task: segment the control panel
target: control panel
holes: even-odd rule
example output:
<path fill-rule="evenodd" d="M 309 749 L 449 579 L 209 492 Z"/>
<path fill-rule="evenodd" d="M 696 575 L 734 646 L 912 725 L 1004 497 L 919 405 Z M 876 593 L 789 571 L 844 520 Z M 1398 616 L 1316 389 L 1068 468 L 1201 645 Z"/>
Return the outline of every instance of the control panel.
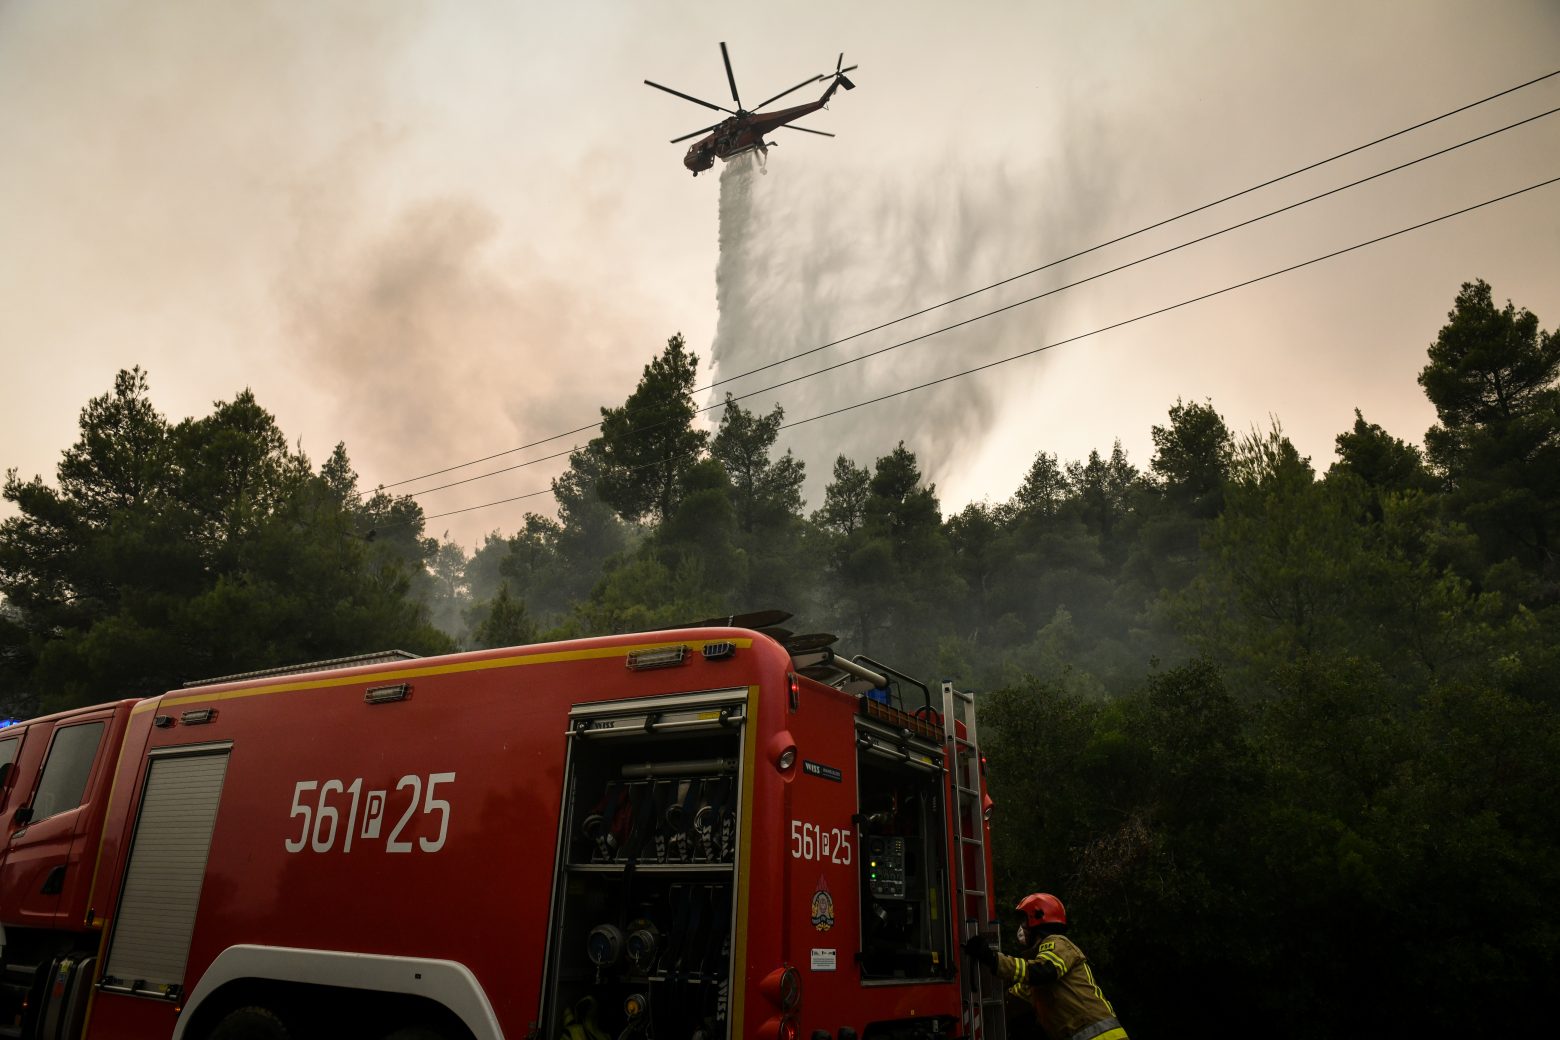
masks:
<path fill-rule="evenodd" d="M 874 837 L 868 840 L 868 862 L 870 894 L 878 899 L 906 899 L 905 839 L 901 837 Z"/>

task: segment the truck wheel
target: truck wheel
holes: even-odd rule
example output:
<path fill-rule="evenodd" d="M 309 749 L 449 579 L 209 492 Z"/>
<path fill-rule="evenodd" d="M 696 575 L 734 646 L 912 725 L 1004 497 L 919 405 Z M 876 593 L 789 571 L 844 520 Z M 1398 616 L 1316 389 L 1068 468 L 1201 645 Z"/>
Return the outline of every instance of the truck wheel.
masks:
<path fill-rule="evenodd" d="M 249 1006 L 240 1008 L 226 1015 L 208 1035 L 208 1040 L 292 1040 L 294 1034 L 283 1019 L 270 1009 L 262 1006 Z"/>

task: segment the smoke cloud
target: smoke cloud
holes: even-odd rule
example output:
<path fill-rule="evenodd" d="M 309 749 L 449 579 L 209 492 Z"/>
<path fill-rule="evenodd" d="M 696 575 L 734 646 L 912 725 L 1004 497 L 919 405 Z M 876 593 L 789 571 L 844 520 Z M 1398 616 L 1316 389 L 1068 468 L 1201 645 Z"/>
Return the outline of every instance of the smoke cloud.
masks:
<path fill-rule="evenodd" d="M 669 261 L 643 277 L 631 246 L 679 225 L 638 218 L 622 192 L 624 159 L 577 129 L 574 113 L 534 102 L 558 58 L 516 59 L 537 31 L 535 14 L 484 1 L 457 17 L 426 1 L 308 6 L 272 0 L 212 5 L 160 0 L 92 0 L 89 4 L 0 5 L 0 132 L 15 160 L 0 166 L 0 348 L 6 358 L 4 465 L 46 474 L 75 435 L 75 412 L 123 367 L 146 367 L 157 406 L 176 421 L 248 387 L 317 465 L 343 440 L 366 487 L 440 469 L 585 424 L 629 387 L 643 362 L 692 313 L 679 286 L 707 312 L 709 256 L 684 269 Z M 556 462 L 419 498 L 432 515 L 546 488 Z M 526 508 L 551 512 L 550 496 L 432 522 L 469 547 L 487 530 L 519 528 Z M 549 453 L 544 448 L 399 489 L 406 492 Z M 597 47 L 597 33 L 570 37 Z"/>
<path fill-rule="evenodd" d="M 338 409 L 342 427 L 373 432 L 367 443 L 348 443 L 355 461 L 368 461 L 376 478 L 394 481 L 582 426 L 596 414 L 600 392 L 585 373 L 625 367 L 637 359 L 638 342 L 615 309 L 550 275 L 541 258 L 521 256 L 499 217 L 469 197 L 449 196 L 415 202 L 384 224 L 304 218 L 295 262 L 277 287 L 295 350 Z M 542 488 L 562 463 L 550 463 L 422 499 L 428 514 Z M 569 448 L 568 439 L 417 484 L 432 486 Z M 538 512 L 551 512 L 552 501 L 544 495 L 533 503 Z"/>
<path fill-rule="evenodd" d="M 765 169 L 750 155 L 728 163 L 721 174 L 717 299 L 719 312 L 711 358 L 716 381 L 709 403 L 720 402 L 728 391 L 739 397 L 939 329 L 1058 284 L 1067 274 L 1063 267 L 751 375 L 747 373 L 1011 276 L 1077 249 L 1106 207 L 1107 185 L 1081 180 L 1062 164 L 1048 170 L 1015 170 L 994 162 L 977 171 L 956 160 L 897 179 L 856 178 L 846 169 L 804 172 L 776 154 Z M 808 464 L 807 501 L 818 506 L 836 454 L 868 466 L 902 440 L 917 454 L 928 481 L 944 480 L 978 450 L 1012 400 L 1012 377 L 1000 368 L 787 429 L 780 440 Z M 743 407 L 765 411 L 779 402 L 789 423 L 819 416 L 1041 345 L 1066 302 L 1042 301 L 744 400 Z M 1045 355 L 1024 364 L 1031 376 L 1049 363 Z M 1068 198 L 1066 212 L 1053 203 Z"/>

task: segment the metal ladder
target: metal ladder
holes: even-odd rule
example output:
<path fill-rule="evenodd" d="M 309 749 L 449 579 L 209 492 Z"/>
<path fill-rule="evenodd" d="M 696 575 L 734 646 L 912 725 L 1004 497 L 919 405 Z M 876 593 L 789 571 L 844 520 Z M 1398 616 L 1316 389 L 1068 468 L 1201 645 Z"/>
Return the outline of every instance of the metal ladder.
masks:
<path fill-rule="evenodd" d="M 942 682 L 942 716 L 945 734 L 946 758 L 951 783 L 956 833 L 955 875 L 960 946 L 976 933 L 996 939 L 996 922 L 987 865 L 979 751 L 973 694 L 957 691 L 949 679 Z M 1004 986 L 990 971 L 978 967 L 966 973 L 965 1035 L 976 1040 L 1005 1040 Z"/>

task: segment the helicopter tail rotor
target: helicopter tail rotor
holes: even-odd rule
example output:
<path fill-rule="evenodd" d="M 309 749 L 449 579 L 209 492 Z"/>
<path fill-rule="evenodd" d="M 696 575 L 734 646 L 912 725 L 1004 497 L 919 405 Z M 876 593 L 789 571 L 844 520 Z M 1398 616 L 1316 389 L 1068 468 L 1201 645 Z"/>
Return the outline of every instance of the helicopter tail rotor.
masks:
<path fill-rule="evenodd" d="M 843 51 L 837 60 L 836 71 L 832 75 L 827 73 L 820 75 L 819 79 L 831 78 L 831 82 L 824 94 L 822 99 L 825 104 L 841 86 L 850 91 L 855 89 L 855 84 L 845 75 L 859 67 L 855 65 L 843 67 Z"/>
<path fill-rule="evenodd" d="M 843 52 L 841 52 L 837 61 L 836 73 L 834 75 L 836 82 L 841 86 L 848 90 L 852 90 L 856 88 L 851 80 L 846 76 L 846 73 L 853 71 L 860 66 L 854 65 L 847 68 L 843 68 Z"/>

